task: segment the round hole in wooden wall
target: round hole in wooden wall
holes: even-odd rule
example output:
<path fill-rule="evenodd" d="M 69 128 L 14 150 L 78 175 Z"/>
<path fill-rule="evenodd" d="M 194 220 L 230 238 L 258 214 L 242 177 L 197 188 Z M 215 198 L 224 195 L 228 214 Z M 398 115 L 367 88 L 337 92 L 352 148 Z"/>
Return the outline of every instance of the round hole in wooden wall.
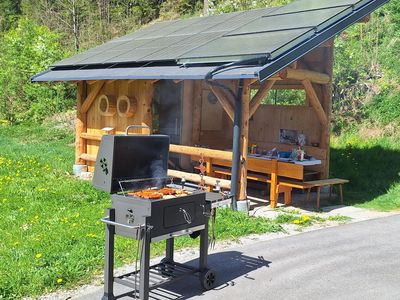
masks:
<path fill-rule="evenodd" d="M 97 106 L 98 111 L 101 116 L 111 116 L 115 115 L 116 111 L 115 97 L 111 95 L 107 95 L 103 94 L 104 95 L 100 95 L 98 99 Z"/>
<path fill-rule="evenodd" d="M 104 94 L 101 98 L 100 96 L 99 103 L 99 109 L 101 113 L 106 113 L 108 109 L 108 101 L 105 95 Z"/>
<path fill-rule="evenodd" d="M 118 104 L 118 108 L 119 112 L 123 113 L 121 114 L 126 114 L 128 110 L 129 106 L 129 104 L 127 100 L 126 99 L 122 99 Z"/>
<path fill-rule="evenodd" d="M 117 110 L 118 114 L 120 117 L 131 118 L 136 114 L 137 108 L 137 102 L 136 98 L 129 98 L 129 97 L 125 95 L 121 95 L 117 100 Z"/>

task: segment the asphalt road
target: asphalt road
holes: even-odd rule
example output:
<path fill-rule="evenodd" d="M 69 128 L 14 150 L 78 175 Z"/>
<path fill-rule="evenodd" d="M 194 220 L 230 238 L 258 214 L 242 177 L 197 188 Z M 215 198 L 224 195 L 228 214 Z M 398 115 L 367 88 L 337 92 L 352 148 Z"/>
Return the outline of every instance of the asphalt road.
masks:
<path fill-rule="evenodd" d="M 280 299 L 400 299 L 400 215 L 388 217 L 319 230 L 297 235 L 257 243 L 209 255 L 209 265 L 216 270 L 218 277 L 218 287 L 213 290 L 202 292 L 198 278 L 192 277 L 167 285 L 150 293 L 153 299 Z M 100 299 L 102 292 L 100 288 L 77 299 Z M 117 288 L 117 292 L 123 292 L 122 288 Z M 126 297 L 122 299 L 132 299 Z"/>

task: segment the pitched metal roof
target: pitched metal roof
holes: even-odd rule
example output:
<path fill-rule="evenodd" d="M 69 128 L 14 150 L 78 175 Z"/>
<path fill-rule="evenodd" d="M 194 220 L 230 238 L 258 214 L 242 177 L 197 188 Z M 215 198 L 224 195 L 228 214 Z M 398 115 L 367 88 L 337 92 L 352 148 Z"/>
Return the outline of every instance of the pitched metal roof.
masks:
<path fill-rule="evenodd" d="M 159 78 L 161 70 L 169 72 L 168 78 L 184 79 L 185 74 L 202 74 L 199 68 L 187 72 L 191 67 L 202 65 L 217 65 L 254 58 L 263 58 L 263 68 L 259 65 L 251 73 L 257 72 L 261 80 L 265 79 L 327 40 L 339 33 L 355 22 L 373 11 L 388 0 L 299 0 L 285 6 L 230 13 L 216 16 L 201 17 L 157 23 L 54 64 L 50 73 L 63 71 L 63 80 L 80 80 L 79 72 L 89 73 L 98 78 L 117 73 L 109 69 L 118 69 L 121 73 L 120 77 L 130 78 L 133 68 L 145 77 Z M 33 77 L 33 81 L 51 80 L 50 74 L 46 74 Z M 154 67 L 165 67 L 166 65 L 175 67 L 176 74 L 171 74 L 171 68 L 154 69 Z M 86 72 L 89 68 L 97 71 Z M 71 70 L 68 77 L 65 71 Z M 184 64 L 187 68 L 178 68 Z M 236 75 L 244 75 L 240 71 Z M 219 73 L 220 79 L 224 72 Z M 152 68 L 144 71 L 145 67 Z"/>

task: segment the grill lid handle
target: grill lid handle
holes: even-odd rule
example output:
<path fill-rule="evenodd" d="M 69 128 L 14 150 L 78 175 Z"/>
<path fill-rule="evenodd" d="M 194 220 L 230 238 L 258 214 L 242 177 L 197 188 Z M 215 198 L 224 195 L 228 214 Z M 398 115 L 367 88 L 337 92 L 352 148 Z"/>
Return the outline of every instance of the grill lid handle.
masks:
<path fill-rule="evenodd" d="M 148 129 L 148 135 L 152 134 L 151 133 L 151 128 L 149 126 L 145 125 L 131 125 L 127 126 L 127 127 L 125 131 L 125 135 L 129 135 L 129 130 L 132 129 Z"/>

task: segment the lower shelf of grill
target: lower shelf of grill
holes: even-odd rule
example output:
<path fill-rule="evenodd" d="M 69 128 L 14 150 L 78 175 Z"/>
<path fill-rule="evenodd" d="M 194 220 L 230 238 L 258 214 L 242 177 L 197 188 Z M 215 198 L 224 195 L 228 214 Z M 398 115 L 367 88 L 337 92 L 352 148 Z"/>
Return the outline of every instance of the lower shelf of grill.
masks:
<path fill-rule="evenodd" d="M 153 289 L 159 286 L 168 282 L 178 280 L 183 278 L 189 275 L 193 275 L 200 272 L 199 269 L 186 265 L 175 262 L 163 262 L 149 267 L 149 289 Z M 139 290 L 140 278 L 140 270 L 132 272 L 114 278 L 114 282 L 126 286 L 135 290 Z"/>

